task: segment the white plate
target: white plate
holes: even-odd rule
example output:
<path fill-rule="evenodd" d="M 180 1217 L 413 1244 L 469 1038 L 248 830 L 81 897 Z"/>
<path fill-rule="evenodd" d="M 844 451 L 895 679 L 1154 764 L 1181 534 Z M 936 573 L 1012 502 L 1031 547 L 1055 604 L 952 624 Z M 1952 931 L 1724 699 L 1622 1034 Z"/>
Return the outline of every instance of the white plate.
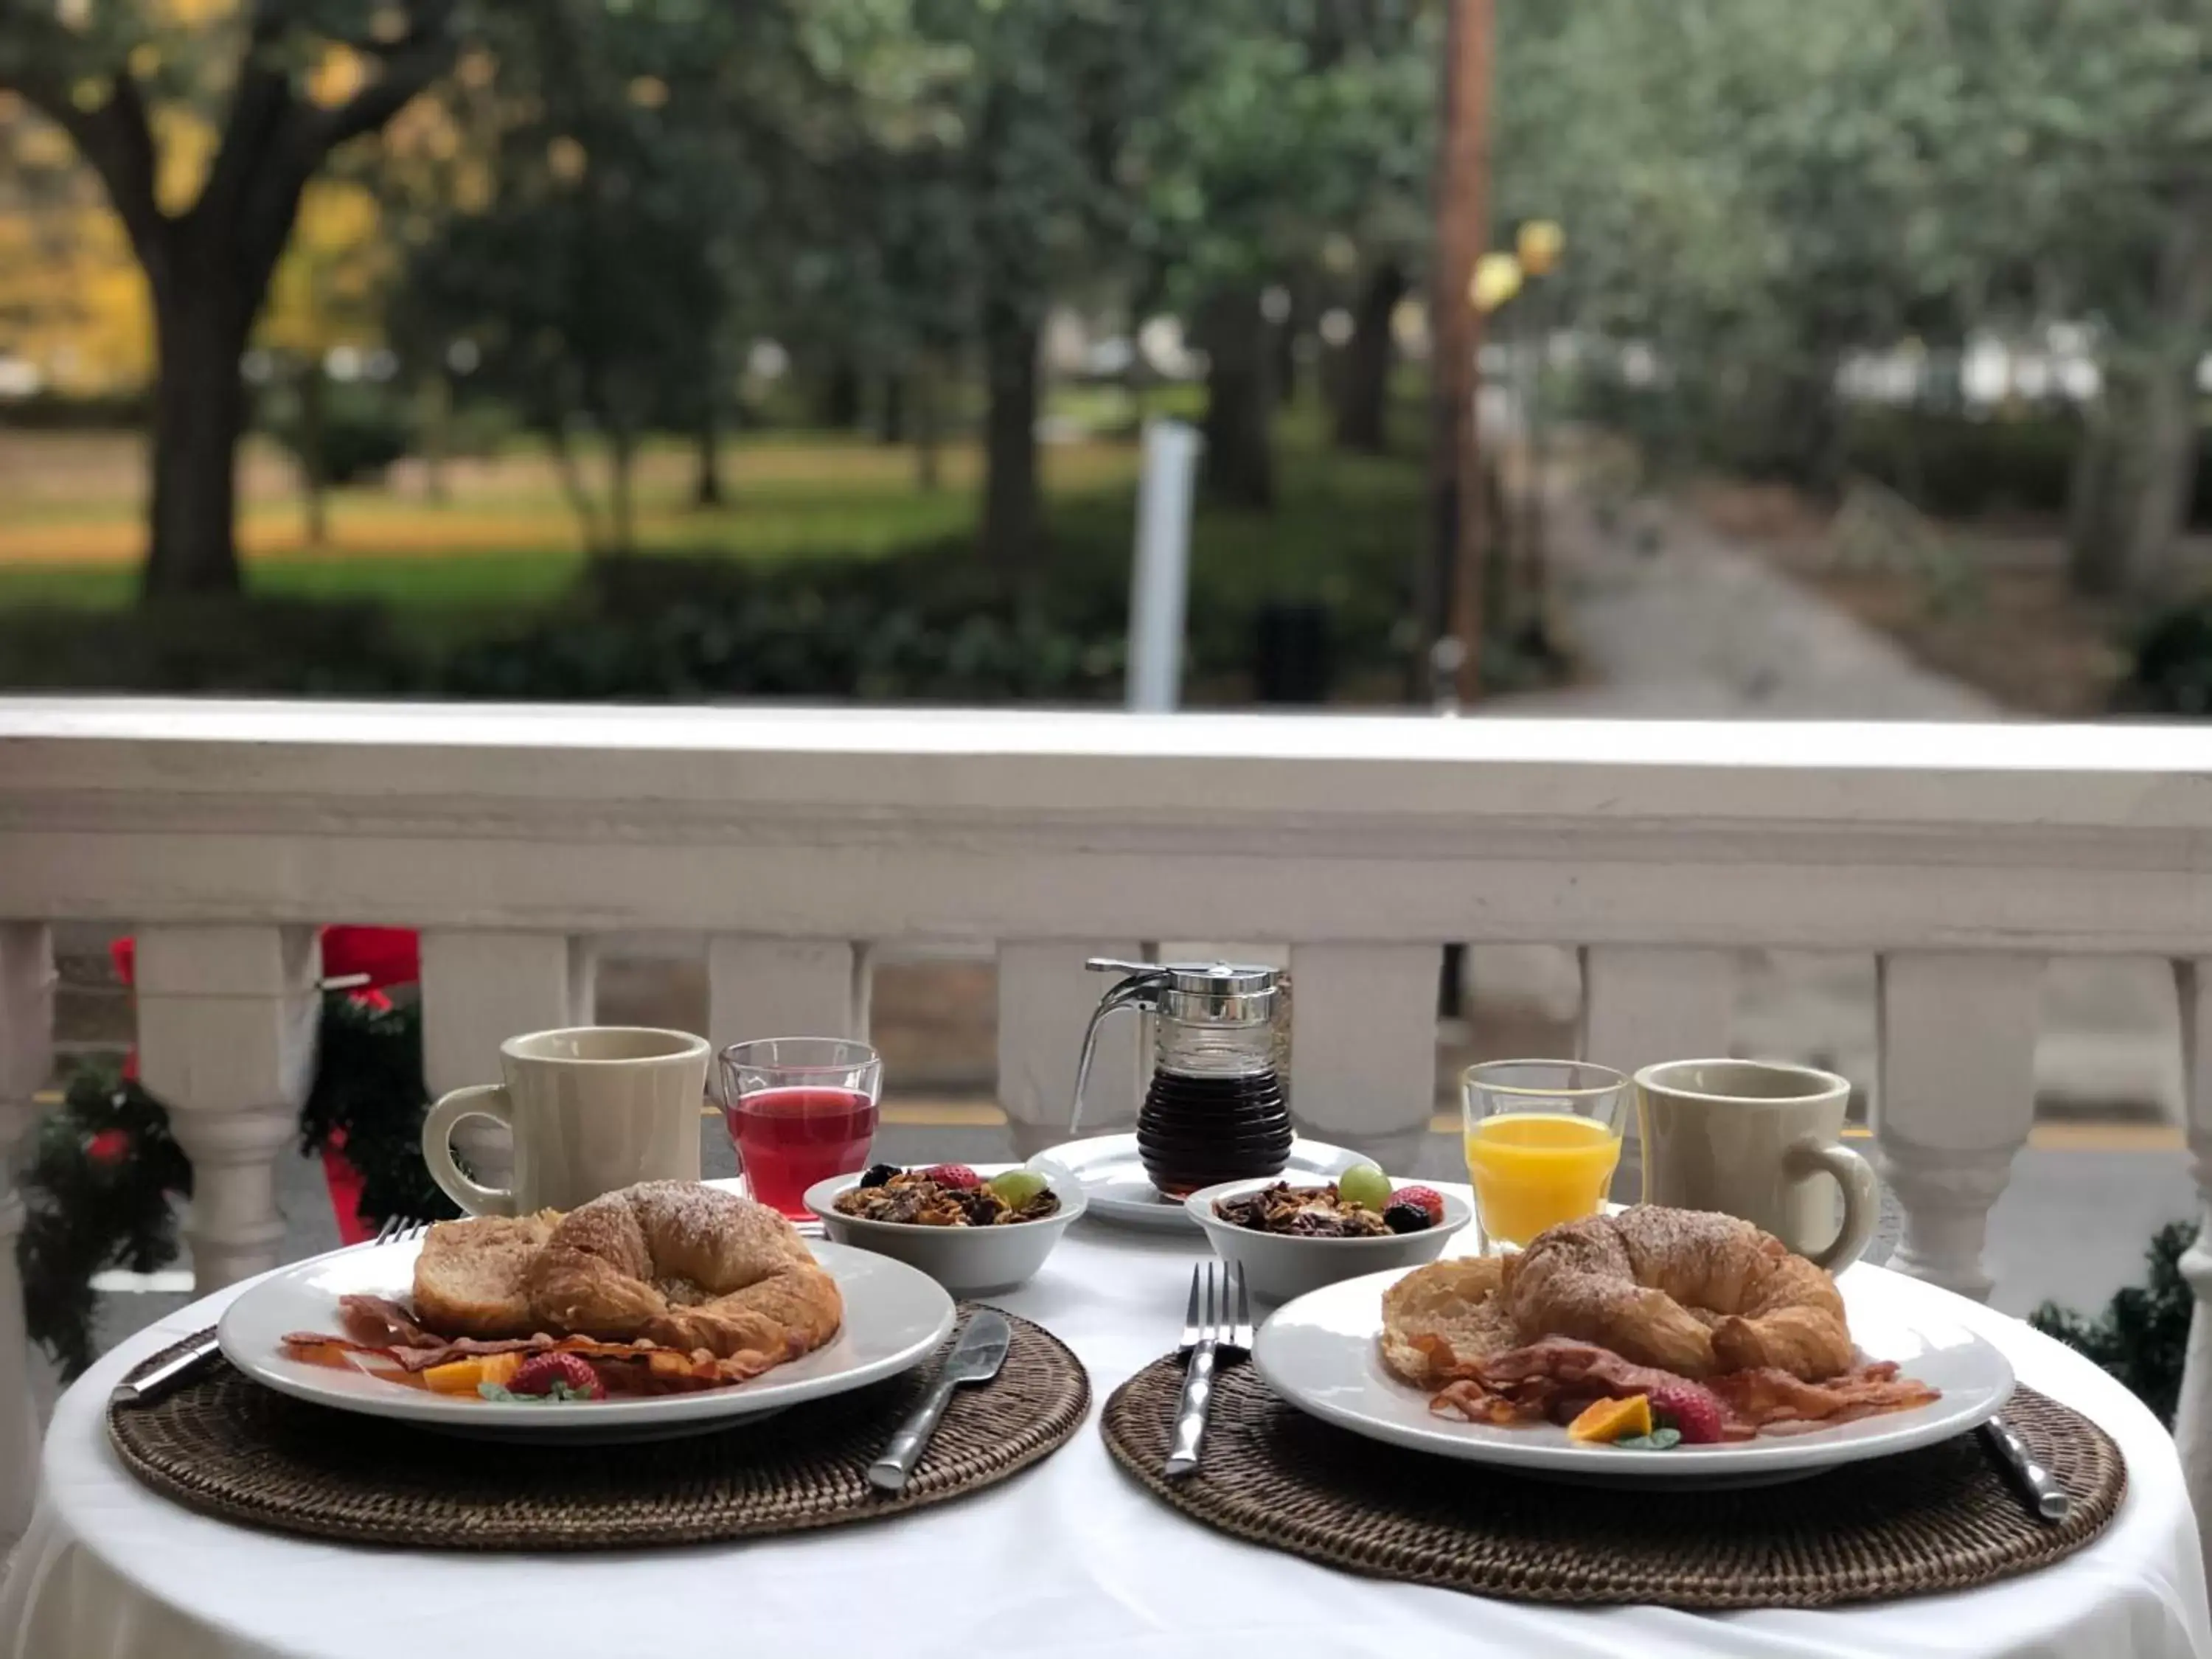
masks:
<path fill-rule="evenodd" d="M 1051 1164 L 1073 1175 L 1085 1188 L 1090 1216 L 1133 1226 L 1170 1231 L 1195 1231 L 1198 1224 L 1185 1212 L 1183 1200 L 1161 1195 L 1144 1172 L 1133 1133 L 1076 1139 L 1051 1148 L 1029 1161 L 1032 1168 Z M 1296 1182 L 1326 1182 L 1365 1159 L 1359 1153 L 1301 1137 L 1295 1140 L 1281 1178 Z"/>
<path fill-rule="evenodd" d="M 339 1251 L 281 1271 L 240 1295 L 226 1311 L 217 1330 L 224 1354 L 240 1371 L 274 1389 L 337 1409 L 406 1420 L 428 1428 L 482 1437 L 611 1442 L 707 1431 L 816 1398 L 847 1391 L 908 1369 L 929 1355 L 951 1331 L 956 1316 L 950 1296 L 926 1274 L 888 1257 L 822 1241 L 809 1243 L 815 1257 L 836 1280 L 845 1300 L 843 1326 L 830 1344 L 743 1384 L 698 1392 L 602 1401 L 534 1405 L 441 1395 L 353 1370 L 305 1363 L 285 1356 L 280 1339 L 295 1331 L 343 1334 L 337 1298 L 357 1292 L 404 1300 L 410 1291 L 419 1241 Z"/>
<path fill-rule="evenodd" d="M 1996 1414 L 2014 1389 L 2014 1372 L 2002 1352 L 1968 1327 L 1929 1311 L 1926 1298 L 1884 1270 L 1860 1269 L 1839 1280 L 1854 1337 L 1872 1358 L 1898 1360 L 1905 1374 L 1942 1390 L 1942 1399 L 1927 1407 L 1867 1418 L 1827 1430 L 1720 1446 L 1680 1447 L 1662 1453 L 1572 1444 L 1562 1427 L 1477 1425 L 1431 1414 L 1426 1393 L 1398 1382 L 1382 1366 L 1378 1350 L 1381 1295 L 1401 1273 L 1386 1271 L 1324 1287 L 1282 1307 L 1258 1332 L 1254 1360 L 1270 1389 L 1299 1408 L 1367 1437 L 1460 1460 L 1504 1466 L 1548 1477 L 1600 1484 L 1746 1486 L 1801 1478 L 1844 1462 L 1885 1456 L 1953 1437 Z"/>

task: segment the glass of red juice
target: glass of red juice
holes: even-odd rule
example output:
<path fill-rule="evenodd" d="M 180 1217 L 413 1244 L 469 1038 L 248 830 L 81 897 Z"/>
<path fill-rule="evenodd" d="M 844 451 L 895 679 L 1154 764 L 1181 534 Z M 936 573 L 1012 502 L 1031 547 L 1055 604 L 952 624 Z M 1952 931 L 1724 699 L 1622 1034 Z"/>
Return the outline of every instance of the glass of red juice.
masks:
<path fill-rule="evenodd" d="M 812 1219 L 802 1200 L 807 1189 L 820 1180 L 866 1169 L 877 1121 L 881 1085 L 881 1059 L 869 1044 L 843 1038 L 785 1037 L 741 1042 L 722 1049 L 720 1057 L 725 1116 L 752 1197 L 795 1219 Z"/>

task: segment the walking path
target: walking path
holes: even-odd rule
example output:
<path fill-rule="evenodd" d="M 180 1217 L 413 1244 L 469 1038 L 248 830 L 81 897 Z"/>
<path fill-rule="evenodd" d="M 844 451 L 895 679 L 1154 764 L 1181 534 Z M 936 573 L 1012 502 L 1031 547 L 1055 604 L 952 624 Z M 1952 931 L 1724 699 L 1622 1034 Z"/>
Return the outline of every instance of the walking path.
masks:
<path fill-rule="evenodd" d="M 1615 718 L 1995 720 L 2006 714 L 1979 692 L 1917 665 L 1893 643 L 1679 512 L 1641 506 L 1609 535 L 1577 499 L 1562 498 L 1553 511 L 1558 609 L 1571 645 L 1588 668 L 1588 684 L 1514 700 L 1500 712 Z M 2181 1081 L 2178 1016 L 2168 969 L 2148 960 L 2057 963 L 2050 974 L 2038 1068 L 2039 1097 L 2045 1104 L 2179 1116 Z M 1875 1052 L 1871 960 L 1775 954 L 1753 965 L 1746 980 L 1739 1034 L 1749 1047 L 1824 1059 L 1864 1085 L 1871 1082 Z"/>

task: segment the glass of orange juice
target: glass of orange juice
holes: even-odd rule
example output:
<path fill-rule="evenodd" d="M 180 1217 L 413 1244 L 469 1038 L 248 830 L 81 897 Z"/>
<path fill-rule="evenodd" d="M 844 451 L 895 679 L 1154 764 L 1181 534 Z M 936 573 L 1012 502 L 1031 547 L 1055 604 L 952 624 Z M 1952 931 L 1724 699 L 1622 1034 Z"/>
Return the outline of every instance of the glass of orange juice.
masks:
<path fill-rule="evenodd" d="M 1601 1212 L 1620 1155 L 1624 1121 L 1630 1090 L 1629 1079 L 1607 1067 L 1580 1061 L 1525 1060 L 1487 1062 L 1468 1067 L 1462 1075 L 1464 1146 L 1486 1249 L 1500 1245 L 1518 1249 L 1549 1226 Z"/>

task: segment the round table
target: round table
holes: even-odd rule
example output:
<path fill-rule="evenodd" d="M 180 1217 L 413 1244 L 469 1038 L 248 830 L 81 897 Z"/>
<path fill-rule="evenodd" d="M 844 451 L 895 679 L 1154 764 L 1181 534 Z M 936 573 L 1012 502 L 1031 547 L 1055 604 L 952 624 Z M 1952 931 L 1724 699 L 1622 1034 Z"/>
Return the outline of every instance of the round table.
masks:
<path fill-rule="evenodd" d="M 272 1655 L 372 1659 L 482 1648 L 539 1659 L 661 1650 L 797 1658 L 884 1646 L 917 1659 L 1006 1647 L 1019 1651 L 1215 1659 L 1225 1652 L 1407 1656 L 1786 1656 L 1890 1659 L 1898 1654 L 2212 1656 L 2199 1540 L 2171 1438 L 2134 1397 L 2088 1362 L 2014 1320 L 1908 1280 L 1904 1290 L 1984 1330 L 2008 1353 L 2022 1381 L 2079 1407 L 2116 1437 L 2129 1462 L 2130 1489 L 2115 1524 L 2093 1547 L 2042 1572 L 1978 1591 L 1838 1611 L 1692 1614 L 1648 1607 L 1571 1610 L 1480 1600 L 1448 1591 L 1364 1580 L 1227 1538 L 1164 1508 L 1113 1467 L 1093 1424 L 1042 1466 L 970 1499 L 900 1521 L 769 1540 L 621 1553 L 497 1556 L 359 1549 L 252 1531 L 189 1513 L 140 1487 L 110 1451 L 101 1413 L 114 1382 L 149 1352 L 212 1322 L 236 1289 L 210 1296 L 118 1347 L 64 1396 L 48 1437 L 38 1514 L 0 1593 L 0 1655 L 9 1659 L 225 1659 Z M 999 1302 L 1049 1327 L 1082 1356 L 1099 1398 L 1171 1345 L 1200 1238 L 1134 1233 L 1086 1219 L 1072 1230 L 1036 1280 Z"/>

